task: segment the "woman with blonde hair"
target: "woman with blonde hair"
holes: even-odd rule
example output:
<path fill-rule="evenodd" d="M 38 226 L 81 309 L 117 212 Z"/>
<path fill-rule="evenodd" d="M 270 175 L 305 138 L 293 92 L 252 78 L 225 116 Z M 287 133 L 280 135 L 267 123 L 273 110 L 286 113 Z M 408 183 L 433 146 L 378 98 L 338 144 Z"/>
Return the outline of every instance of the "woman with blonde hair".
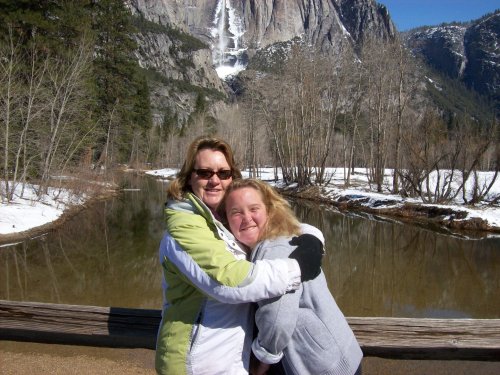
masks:
<path fill-rule="evenodd" d="M 302 283 L 299 289 L 292 293 L 259 302 L 255 317 L 258 333 L 252 344 L 253 353 L 260 362 L 252 373 L 257 375 L 265 374 L 271 365 L 281 361 L 285 374 L 342 374 L 349 375 L 361 373 L 362 352 L 353 333 L 328 288 L 324 275 L 322 271 L 315 279 Z M 250 248 L 252 261 L 271 260 L 287 258 L 307 235 L 312 234 L 324 242 L 322 233 L 316 228 L 309 225 L 299 223 L 286 201 L 267 184 L 259 180 L 247 179 L 234 181 L 228 188 L 220 207 L 221 213 L 237 240 Z M 311 233 L 298 237 L 292 237 L 298 233 Z"/>

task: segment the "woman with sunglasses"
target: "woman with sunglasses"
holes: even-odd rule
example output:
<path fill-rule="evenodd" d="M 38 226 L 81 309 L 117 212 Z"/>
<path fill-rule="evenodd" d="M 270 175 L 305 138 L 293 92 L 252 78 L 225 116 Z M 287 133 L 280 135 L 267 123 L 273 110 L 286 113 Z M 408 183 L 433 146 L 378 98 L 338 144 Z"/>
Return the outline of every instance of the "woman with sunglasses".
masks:
<path fill-rule="evenodd" d="M 302 281 L 310 280 L 320 273 L 322 246 L 317 246 L 318 239 L 309 239 L 286 259 L 264 260 L 253 263 L 247 261 L 247 253 L 238 244 L 231 233 L 220 223 L 217 209 L 228 187 L 233 180 L 242 176 L 235 163 L 232 150 L 226 142 L 215 138 L 201 137 L 194 141 L 187 150 L 187 157 L 176 179 L 170 183 L 167 193 L 168 200 L 165 211 L 167 231 L 161 242 L 159 252 L 163 273 L 164 303 L 156 348 L 156 371 L 161 374 L 248 374 L 254 317 L 251 302 L 276 297 L 297 289 Z"/>

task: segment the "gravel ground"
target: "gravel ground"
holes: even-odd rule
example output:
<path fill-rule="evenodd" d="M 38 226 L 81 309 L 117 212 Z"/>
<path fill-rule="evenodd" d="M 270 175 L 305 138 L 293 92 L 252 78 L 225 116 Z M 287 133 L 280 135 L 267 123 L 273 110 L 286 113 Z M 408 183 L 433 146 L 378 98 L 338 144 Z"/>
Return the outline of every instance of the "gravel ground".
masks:
<path fill-rule="evenodd" d="M 88 374 L 114 374 L 127 375 L 131 374 L 146 375 L 156 375 L 154 368 L 154 351 L 146 349 L 118 349 L 56 345 L 0 341 L 0 375 L 40 375 L 44 374 L 65 375 L 77 374 L 81 375 Z"/>
<path fill-rule="evenodd" d="M 38 375 L 49 374 L 58 375 L 87 374 L 154 375 L 154 351 L 145 349 L 118 349 L 42 344 L 0 341 L 0 375 Z M 467 375 L 471 374 L 486 375 L 500 375 L 500 362 L 444 361 L 415 361 L 385 360 L 371 357 L 363 359 L 363 375 Z"/>

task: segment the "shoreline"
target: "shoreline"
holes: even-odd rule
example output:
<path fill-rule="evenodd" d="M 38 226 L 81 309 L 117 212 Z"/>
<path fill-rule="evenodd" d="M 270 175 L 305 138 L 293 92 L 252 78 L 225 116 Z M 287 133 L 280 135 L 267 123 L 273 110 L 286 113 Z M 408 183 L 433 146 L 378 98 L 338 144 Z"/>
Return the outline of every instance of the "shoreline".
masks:
<path fill-rule="evenodd" d="M 375 199 L 371 196 L 365 195 L 361 192 L 355 195 L 345 194 L 340 194 L 334 197 L 323 196 L 319 187 L 309 187 L 302 189 L 286 187 L 277 187 L 278 192 L 292 199 L 300 199 L 333 207 L 342 213 L 351 212 L 373 216 L 383 219 L 395 220 L 408 225 L 414 225 L 448 235 L 474 239 L 481 239 L 491 237 L 500 237 L 500 227 L 490 225 L 487 221 L 479 217 L 471 217 L 464 207 L 448 205 L 413 203 L 393 199 L 389 196 L 379 199 Z"/>
<path fill-rule="evenodd" d="M 341 193 L 333 196 L 324 193 L 320 187 L 314 186 L 300 189 L 295 187 L 284 187 L 274 186 L 281 194 L 291 199 L 299 199 L 318 204 L 322 204 L 335 209 L 342 213 L 350 212 L 371 218 L 377 218 L 383 220 L 393 220 L 410 225 L 414 225 L 440 233 L 467 239 L 483 239 L 491 237 L 500 237 L 500 227 L 490 225 L 487 221 L 479 217 L 471 217 L 464 207 L 453 205 L 444 205 L 407 202 L 382 194 L 383 198 L 375 199 L 370 193 L 365 194 L 361 191 L 354 195 Z M 0 247 L 12 245 L 43 236 L 59 228 L 67 221 L 85 209 L 104 200 L 109 199 L 120 194 L 123 190 L 117 189 L 101 191 L 98 195 L 88 199 L 85 203 L 71 206 L 63 212 L 59 218 L 51 222 L 24 231 L 6 234 L 0 234 Z M 159 177 L 140 171 L 134 171 L 140 175 L 158 179 Z"/>
<path fill-rule="evenodd" d="M 93 205 L 116 196 L 122 192 L 116 188 L 112 190 L 108 190 L 90 198 L 84 203 L 76 205 L 72 205 L 67 209 L 55 220 L 39 226 L 34 227 L 24 231 L 5 234 L 0 234 L 0 248 L 6 246 L 14 245 L 22 242 L 31 240 L 45 235 L 59 228 L 66 222 L 84 210 Z"/>

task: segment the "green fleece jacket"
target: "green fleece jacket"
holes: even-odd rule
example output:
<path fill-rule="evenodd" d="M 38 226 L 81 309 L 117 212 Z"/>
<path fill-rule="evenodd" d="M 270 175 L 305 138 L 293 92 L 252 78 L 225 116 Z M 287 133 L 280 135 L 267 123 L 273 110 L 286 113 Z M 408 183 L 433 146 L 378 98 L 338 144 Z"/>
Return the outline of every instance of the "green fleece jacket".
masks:
<path fill-rule="evenodd" d="M 245 333 L 253 330 L 251 306 L 247 303 L 282 295 L 287 291 L 299 287 L 300 271 L 292 259 L 268 260 L 253 264 L 246 260 L 247 255 L 236 242 L 233 237 L 213 215 L 209 209 L 194 194 L 187 194 L 185 201 L 169 201 L 165 212 L 167 231 L 160 245 L 160 260 L 163 269 L 164 304 L 162 320 L 157 338 L 156 369 L 159 374 L 202 374 L 247 373 L 251 343 Z"/>

